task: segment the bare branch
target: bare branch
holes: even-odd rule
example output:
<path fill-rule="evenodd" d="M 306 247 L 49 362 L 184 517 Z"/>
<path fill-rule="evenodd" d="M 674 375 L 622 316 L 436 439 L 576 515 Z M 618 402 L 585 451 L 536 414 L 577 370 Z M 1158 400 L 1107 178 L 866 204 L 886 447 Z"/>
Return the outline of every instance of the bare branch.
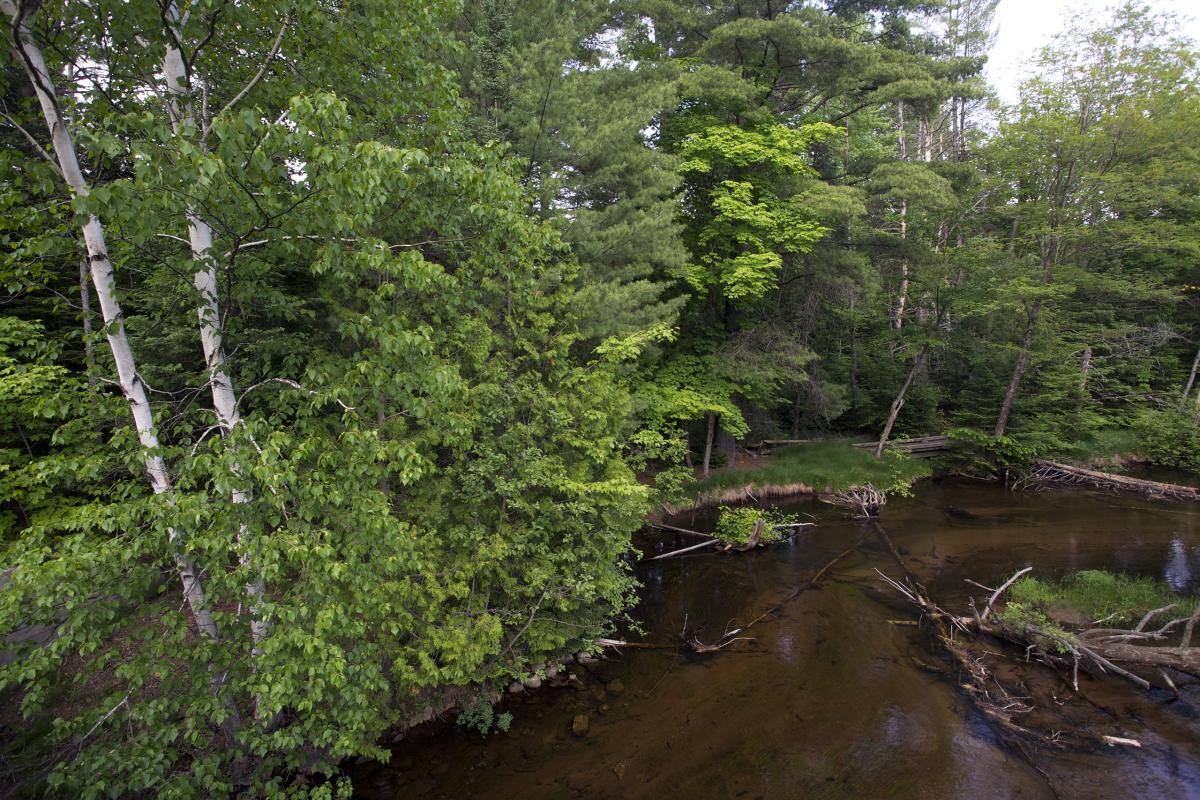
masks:
<path fill-rule="evenodd" d="M 44 158 L 58 176 L 62 178 L 62 172 L 52 155 L 36 139 L 29 131 L 18 123 L 15 119 L 5 112 L 0 111 L 0 116 L 11 126 L 26 138 L 37 154 Z"/>
<path fill-rule="evenodd" d="M 271 62 L 278 54 L 285 33 L 290 22 L 290 13 L 285 19 L 273 43 L 271 49 L 256 73 L 251 79 L 215 116 L 219 116 L 232 108 L 249 94 L 264 77 Z M 208 134 L 211 129 L 211 125 L 205 125 L 204 136 Z"/>
<path fill-rule="evenodd" d="M 993 593 L 989 599 L 986 606 L 980 616 L 981 621 L 985 621 L 991 611 L 994 604 L 1001 595 L 1014 583 L 1023 575 L 1031 571 L 1033 566 L 1027 566 L 1016 573 L 997 589 Z"/>

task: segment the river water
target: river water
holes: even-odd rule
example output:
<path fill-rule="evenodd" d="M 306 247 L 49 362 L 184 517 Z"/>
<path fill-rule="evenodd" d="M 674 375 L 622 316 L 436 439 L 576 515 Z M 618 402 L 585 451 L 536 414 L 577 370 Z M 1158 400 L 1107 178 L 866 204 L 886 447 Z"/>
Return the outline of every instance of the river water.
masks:
<path fill-rule="evenodd" d="M 1200 798 L 1200 683 L 1180 683 L 1181 699 L 1159 689 L 1147 694 L 1110 678 L 1081 678 L 1080 694 L 1038 667 L 1063 723 L 1075 729 L 1139 739 L 1142 749 L 1096 746 L 1053 747 L 1015 740 L 1000 733 L 959 687 L 955 672 L 911 621 L 916 617 L 873 572 L 900 576 L 896 560 L 869 525 L 849 520 L 838 510 L 809 503 L 779 503 L 788 511 L 810 513 L 819 523 L 785 544 L 738 555 L 709 554 L 641 564 L 642 600 L 634 612 L 644 641 L 675 643 L 683 630 L 708 642 L 783 600 L 839 552 L 860 541 L 819 588 L 801 593 L 746 634 L 754 637 L 713 654 L 697 655 L 686 648 L 624 651 L 588 667 L 573 665 L 581 681 L 505 697 L 514 718 L 510 732 L 483 738 L 444 722 L 423 726 L 398 744 L 387 766 L 363 765 L 352 771 L 358 795 L 371 798 L 1021 798 Z M 1046 578 L 1077 569 L 1099 568 L 1158 577 L 1189 594 L 1200 588 L 1200 511 L 1192 506 L 1076 492 L 1013 493 L 993 484 L 926 482 L 913 498 L 891 499 L 879 520 L 906 562 L 942 606 L 963 609 L 972 590 L 965 577 L 994 586 L 1025 564 Z M 676 522 L 705 531 L 712 515 L 697 513 Z M 587 717 L 586 735 L 572 733 L 573 720 Z M 659 547 L 689 545 L 667 539 Z"/>

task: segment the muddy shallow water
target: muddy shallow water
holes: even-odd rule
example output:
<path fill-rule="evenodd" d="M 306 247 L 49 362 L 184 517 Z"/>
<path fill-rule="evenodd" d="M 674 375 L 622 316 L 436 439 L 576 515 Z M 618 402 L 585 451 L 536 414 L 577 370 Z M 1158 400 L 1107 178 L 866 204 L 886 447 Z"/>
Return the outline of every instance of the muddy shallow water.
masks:
<path fill-rule="evenodd" d="M 684 627 L 708 642 L 778 603 L 839 552 L 861 540 L 820 588 L 801 594 L 749 632 L 754 638 L 702 657 L 685 650 L 629 650 L 583 668 L 581 688 L 543 688 L 504 700 L 514 718 L 511 731 L 484 739 L 444 723 L 429 725 L 397 744 L 390 765 L 363 765 L 352 771 L 358 795 L 374 798 L 1200 798 L 1200 685 L 1180 684 L 1181 700 L 1159 690 L 1147 695 L 1110 679 L 1082 679 L 1081 694 L 1055 690 L 1064 723 L 1142 740 L 1143 749 L 1096 747 L 1058 749 L 1006 740 L 972 704 L 918 627 L 898 623 L 915 617 L 876 577 L 875 568 L 897 576 L 897 563 L 869 526 L 847 520 L 835 509 L 804 503 L 778 503 L 790 511 L 813 513 L 820 524 L 785 544 L 743 555 L 700 555 L 641 565 L 642 600 L 635 613 L 646 641 L 677 642 Z M 1200 589 L 1200 508 L 1075 492 L 1015 493 L 987 484 L 927 483 L 914 498 L 891 500 L 880 520 L 907 563 L 942 605 L 961 607 L 971 591 L 966 576 L 993 586 L 1027 563 L 1043 577 L 1077 569 L 1102 568 L 1155 576 L 1190 594 Z M 703 530 L 712 520 L 700 513 L 679 522 Z M 586 714 L 587 735 L 573 735 L 572 721 Z"/>

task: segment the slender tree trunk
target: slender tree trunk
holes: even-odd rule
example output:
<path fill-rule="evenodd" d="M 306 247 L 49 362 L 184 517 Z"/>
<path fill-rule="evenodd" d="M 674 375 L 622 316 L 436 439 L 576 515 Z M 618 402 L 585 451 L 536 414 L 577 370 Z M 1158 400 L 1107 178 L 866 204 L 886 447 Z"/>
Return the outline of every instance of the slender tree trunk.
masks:
<path fill-rule="evenodd" d="M 793 402 L 792 415 L 791 438 L 796 440 L 799 435 L 799 429 L 803 396 L 802 390 L 797 388 Z"/>
<path fill-rule="evenodd" d="M 1184 388 L 1180 403 L 1181 407 L 1186 403 L 1196 380 L 1197 373 L 1200 368 L 1200 347 L 1198 349 L 1192 365 L 1188 379 Z"/>
<path fill-rule="evenodd" d="M 122 310 L 116 298 L 114 271 L 107 250 L 104 227 L 99 219 L 92 214 L 81 229 L 88 255 L 88 267 L 97 295 L 109 345 L 116 367 L 119 383 L 128 403 L 144 453 L 143 461 L 154 494 L 168 494 L 171 490 L 171 481 L 159 449 L 152 411 L 125 329 Z M 59 107 L 52 79 L 40 50 L 12 0 L 0 0 L 0 10 L 14 26 L 14 47 L 32 83 L 51 137 L 53 150 L 63 179 L 76 197 L 86 197 L 90 191 L 79 164 L 74 144 Z M 186 602 L 198 629 L 212 640 L 219 640 L 217 626 L 206 604 L 205 593 L 195 563 L 182 551 L 183 533 L 170 527 L 168 534 Z"/>
<path fill-rule="evenodd" d="M 190 248 L 195 268 L 193 284 L 198 296 L 197 311 L 202 349 L 206 364 L 214 409 L 220 426 L 227 437 L 242 423 L 231 374 L 223 345 L 222 321 L 218 297 L 217 264 L 211 252 L 214 238 L 212 228 L 192 207 L 186 213 Z M 197 121 L 193 112 L 191 92 L 182 51 L 176 46 L 170 46 L 164 58 L 163 70 L 169 94 L 168 106 L 176 135 L 181 136 L 206 124 L 206 120 Z M 253 643 L 252 656 L 261 655 L 261 642 L 269 633 L 269 623 L 262 617 L 262 606 L 266 592 L 264 580 L 256 573 L 246 587 L 251 621 L 250 625 Z M 177 5 L 172 1 L 166 8 L 166 21 L 172 28 L 172 42 L 183 42 Z M 243 522 L 239 527 L 239 546 L 242 563 L 249 566 L 248 545 L 249 531 Z M 251 502 L 251 493 L 242 487 L 231 490 L 231 501 L 238 506 Z M 245 471 L 235 461 L 234 470 L 238 477 L 245 476 Z"/>
<path fill-rule="evenodd" d="M 711 454 L 715 436 L 716 426 L 716 414 L 711 412 L 706 415 L 706 433 L 705 446 L 702 465 L 702 474 L 707 477 L 710 473 Z"/>
<path fill-rule="evenodd" d="M 851 353 L 850 384 L 852 393 L 852 397 L 856 395 L 857 389 L 858 367 L 857 330 L 855 311 L 855 297 L 852 290 L 850 297 L 849 304 L 849 309 L 851 313 Z"/>
<path fill-rule="evenodd" d="M 90 278 L 87 258 L 80 259 L 79 275 L 81 318 L 85 364 L 89 386 L 95 387 L 97 383 L 96 365 L 92 338 L 93 332 L 91 302 L 91 294 L 88 286 Z"/>
<path fill-rule="evenodd" d="M 906 395 L 916 377 L 924 366 L 928 353 L 928 346 L 924 346 L 915 358 L 905 381 L 899 391 L 891 406 L 888 418 L 877 445 L 874 454 L 877 459 L 881 457 L 897 418 L 905 402 Z"/>
<path fill-rule="evenodd" d="M 897 308 L 893 326 L 898 330 L 902 328 L 905 311 L 907 303 L 909 287 L 909 265 L 907 257 L 903 257 L 900 266 L 901 277 L 898 294 Z M 903 248 L 907 238 L 907 218 L 908 207 L 907 200 L 902 200 L 900 207 L 900 236 Z"/>
<path fill-rule="evenodd" d="M 994 436 L 998 438 L 1004 435 L 1013 404 L 1022 379 L 1028 365 L 1035 330 L 1042 304 L 1039 299 L 1030 306 L 1023 336 L 1022 347 L 1010 379 L 994 431 Z"/>
<path fill-rule="evenodd" d="M 1087 385 L 1092 364 L 1093 348 L 1089 345 L 1086 346 L 1081 359 L 1081 377 L 1078 389 L 1078 397 L 1076 407 L 1076 414 L 1078 415 L 1082 412 L 1087 396 Z"/>
<path fill-rule="evenodd" d="M 897 330 L 902 329 L 909 284 L 909 265 L 906 257 L 902 257 L 900 268 L 901 272 L 901 278 L 898 293 L 897 307 L 893 323 Z M 901 100 L 898 104 L 898 114 L 897 135 L 898 153 L 900 160 L 907 160 L 907 135 L 905 127 L 905 103 Z M 907 236 L 907 226 L 908 208 L 907 199 L 902 199 L 900 205 L 900 230 L 901 246 L 903 249 Z"/>

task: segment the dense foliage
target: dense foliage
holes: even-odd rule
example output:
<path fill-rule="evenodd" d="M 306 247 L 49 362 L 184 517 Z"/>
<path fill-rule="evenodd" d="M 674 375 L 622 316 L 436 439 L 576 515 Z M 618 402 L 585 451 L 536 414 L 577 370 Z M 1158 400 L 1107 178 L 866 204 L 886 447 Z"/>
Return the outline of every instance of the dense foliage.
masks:
<path fill-rule="evenodd" d="M 1200 197 L 1195 46 L 1143 7 L 1126 3 L 1094 27 L 1071 29 L 1040 55 L 1016 105 L 1000 105 L 980 79 L 997 0 L 688 3 L 683 0 L 466 0 L 460 5 L 389 0 L 101 0 L 52 4 L 0 0 L 6 31 L 0 70 L 0 450 L 1 636 L 7 784 L 57 796 L 345 794 L 336 764 L 347 756 L 386 757 L 382 733 L 458 703 L 479 730 L 492 728 L 491 691 L 593 642 L 630 604 L 629 536 L 654 502 L 669 500 L 746 441 L 838 433 L 879 439 L 877 454 L 837 444 L 786 452 L 775 466 L 782 484 L 807 460 L 813 479 L 838 488 L 862 481 L 903 492 L 923 470 L 883 449 L 891 436 L 951 432 L 972 472 L 1012 467 L 1041 454 L 1094 451 L 1116 431 L 1134 431 L 1144 457 L 1197 467 Z M 729 512 L 730 537 L 756 521 Z"/>

